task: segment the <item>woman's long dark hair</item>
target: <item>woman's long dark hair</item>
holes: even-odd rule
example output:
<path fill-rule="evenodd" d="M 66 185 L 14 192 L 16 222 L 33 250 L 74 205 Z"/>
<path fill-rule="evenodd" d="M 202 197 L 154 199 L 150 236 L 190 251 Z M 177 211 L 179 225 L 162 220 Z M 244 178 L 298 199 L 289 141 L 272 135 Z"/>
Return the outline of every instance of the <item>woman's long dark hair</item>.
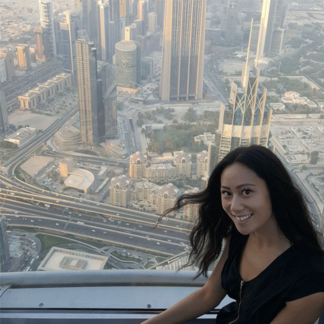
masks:
<path fill-rule="evenodd" d="M 235 163 L 240 163 L 244 165 L 255 172 L 259 177 L 265 181 L 269 192 L 272 206 L 272 210 L 278 224 L 280 230 L 292 244 L 300 244 L 317 252 L 323 253 L 319 237 L 317 232 L 312 224 L 312 218 L 306 204 L 305 198 L 297 187 L 293 182 L 287 171 L 277 156 L 268 149 L 264 147 L 256 145 L 248 147 L 240 147 L 227 154 L 215 168 L 210 177 L 206 189 L 198 193 L 185 194 L 178 198 L 174 207 L 164 212 L 162 216 L 179 209 L 188 204 L 199 204 L 199 212 L 197 221 L 190 234 L 190 241 L 192 248 L 189 257 L 188 265 L 198 264 L 199 270 L 197 277 L 202 274 L 206 276 L 208 269 L 212 262 L 216 260 L 221 252 L 223 239 L 230 235 L 233 222 L 222 208 L 220 189 L 221 184 L 220 179 L 225 168 Z"/>

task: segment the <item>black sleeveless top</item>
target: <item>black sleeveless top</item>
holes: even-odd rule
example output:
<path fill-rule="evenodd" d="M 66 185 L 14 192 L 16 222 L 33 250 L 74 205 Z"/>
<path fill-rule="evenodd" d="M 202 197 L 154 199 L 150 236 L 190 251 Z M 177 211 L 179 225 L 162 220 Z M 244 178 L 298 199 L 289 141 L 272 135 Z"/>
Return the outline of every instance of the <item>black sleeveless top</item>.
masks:
<path fill-rule="evenodd" d="M 263 271 L 255 278 L 249 281 L 245 282 L 241 280 L 238 268 L 238 259 L 246 242 L 248 237 L 240 234 L 234 226 L 231 237 L 228 258 L 222 271 L 221 277 L 222 285 L 229 297 L 233 298 L 237 302 L 233 302 L 222 308 L 216 319 L 216 324 L 228 324 L 232 322 L 236 324 L 269 324 L 284 307 L 286 302 L 294 300 L 319 292 L 324 292 L 324 257 L 314 255 L 297 244 L 293 245 L 280 255 Z"/>

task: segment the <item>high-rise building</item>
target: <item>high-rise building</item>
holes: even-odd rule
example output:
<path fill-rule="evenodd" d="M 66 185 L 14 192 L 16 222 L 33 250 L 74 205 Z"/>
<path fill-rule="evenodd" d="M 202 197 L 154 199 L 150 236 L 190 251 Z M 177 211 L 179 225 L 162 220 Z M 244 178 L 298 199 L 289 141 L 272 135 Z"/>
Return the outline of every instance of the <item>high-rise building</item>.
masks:
<path fill-rule="evenodd" d="M 86 31 L 90 41 L 95 43 L 97 47 L 98 43 L 98 11 L 97 7 L 98 1 L 94 0 L 82 0 L 82 4 L 83 27 Z"/>
<path fill-rule="evenodd" d="M 57 54 L 56 48 L 56 44 L 54 28 L 53 9 L 51 0 L 39 0 L 40 23 L 40 26 L 47 30 L 48 43 L 49 49 L 49 58 L 50 58 Z"/>
<path fill-rule="evenodd" d="M 238 85 L 232 81 L 230 96 L 229 107 L 221 106 L 218 129 L 215 135 L 215 163 L 219 162 L 226 154 L 240 146 L 249 146 L 255 144 L 261 145 L 267 147 L 269 139 L 270 126 L 272 111 L 266 105 L 266 100 L 267 90 L 263 87 L 259 85 L 259 81 L 260 71 L 257 67 L 256 61 L 251 73 L 249 67 L 249 56 L 251 36 L 251 31 L 247 56 L 245 65 L 243 69 L 241 83 Z"/>
<path fill-rule="evenodd" d="M 9 131 L 9 125 L 7 109 L 6 104 L 5 94 L 0 88 L 0 136 L 1 136 L 5 134 Z"/>
<path fill-rule="evenodd" d="M 157 14 L 153 12 L 152 12 L 148 14 L 148 32 L 153 33 L 155 33 L 157 30 Z"/>
<path fill-rule="evenodd" d="M 137 86 L 141 80 L 141 47 L 139 43 L 134 41 L 125 41 L 120 42 L 116 44 L 115 52 L 116 58 L 116 83 L 117 87 L 128 88 L 137 88 Z"/>
<path fill-rule="evenodd" d="M 105 93 L 103 97 L 104 108 L 105 118 L 105 137 L 108 138 L 116 138 L 118 133 L 117 128 L 117 112 L 116 108 L 117 104 L 117 91 L 116 84 L 114 81 L 109 87 Z"/>
<path fill-rule="evenodd" d="M 160 96 L 162 101 L 174 101 L 198 99 L 202 99 L 203 95 L 204 50 L 205 44 L 206 0 L 166 0 L 165 5 L 165 13 L 163 39 L 162 68 L 161 75 Z"/>
<path fill-rule="evenodd" d="M 6 74 L 7 80 L 12 81 L 12 80 L 15 76 L 14 57 L 14 52 L 9 49 L 7 50 L 0 50 L 0 58 L 4 58 L 5 62 Z"/>
<path fill-rule="evenodd" d="M 157 15 L 157 23 L 159 27 L 163 28 L 164 22 L 164 14 L 165 4 L 165 0 L 155 0 L 155 12 Z"/>
<path fill-rule="evenodd" d="M 82 0 L 74 0 L 74 9 L 82 10 Z"/>
<path fill-rule="evenodd" d="M 97 53 L 93 43 L 90 42 L 84 30 L 78 32 L 79 38 L 76 42 L 76 51 L 77 73 L 78 86 L 79 104 L 80 128 L 82 141 L 89 146 L 99 146 L 99 129 L 97 87 Z"/>
<path fill-rule="evenodd" d="M 36 61 L 45 62 L 48 60 L 49 56 L 49 51 L 48 38 L 47 29 L 45 29 L 41 27 L 38 27 L 34 29 L 35 41 L 35 51 Z"/>
<path fill-rule="evenodd" d="M 225 34 L 225 40 L 228 45 L 232 45 L 234 42 L 236 34 L 236 28 L 238 20 L 238 7 L 236 3 L 229 3 L 228 7 L 227 16 L 227 20 Z"/>
<path fill-rule="evenodd" d="M 6 81 L 7 79 L 6 69 L 5 58 L 0 58 L 0 83 L 2 83 Z"/>
<path fill-rule="evenodd" d="M 119 0 L 119 3 L 120 17 L 125 18 L 125 25 L 129 25 L 130 24 L 129 15 L 129 0 Z"/>
<path fill-rule="evenodd" d="M 113 48 L 113 52 L 111 53 L 114 53 L 114 50 L 115 44 L 121 40 L 120 29 L 120 15 L 119 4 L 119 0 L 109 0 L 110 14 L 110 21 L 113 22 L 114 28 L 114 32 L 111 32 L 111 37 Z"/>
<path fill-rule="evenodd" d="M 98 5 L 99 7 L 99 22 L 100 26 L 99 31 L 99 45 L 101 56 L 101 60 L 105 62 L 107 62 L 111 60 L 111 54 L 110 50 L 111 50 L 109 42 L 110 42 L 110 11 L 109 4 L 105 3 L 105 4 Z"/>
<path fill-rule="evenodd" d="M 5 216 L 0 216 L 0 271 L 3 271 L 6 267 L 6 265 L 10 257 L 9 244 L 7 232 L 6 230 L 7 226 L 6 220 Z"/>
<path fill-rule="evenodd" d="M 138 0 L 137 11 L 137 15 L 138 19 L 143 21 L 143 34 L 146 35 L 148 24 L 148 6 L 146 1 L 142 0 L 140 0 L 139 2 Z"/>
<path fill-rule="evenodd" d="M 129 3 L 129 9 L 130 13 L 133 17 L 137 16 L 137 6 L 138 0 L 130 0 Z"/>
<path fill-rule="evenodd" d="M 258 42 L 257 57 L 260 58 L 264 57 L 266 55 L 273 54 L 272 49 L 273 47 L 277 53 L 278 43 L 278 33 L 275 33 L 277 29 L 282 29 L 284 34 L 284 29 L 286 22 L 286 18 L 289 4 L 287 0 L 264 0 L 263 2 L 261 15 L 259 35 Z M 280 42 L 282 47 L 284 46 L 283 41 L 285 36 L 283 35 Z M 273 40 L 274 32 L 275 34 L 275 38 Z M 282 49 L 281 47 L 280 51 L 281 53 Z"/>
<path fill-rule="evenodd" d="M 137 35 L 139 35 L 143 36 L 144 34 L 144 21 L 142 20 L 136 19 L 134 22 L 135 25 L 136 23 L 136 29 Z"/>
<path fill-rule="evenodd" d="M 17 49 L 18 64 L 20 69 L 28 69 L 31 67 L 31 63 L 29 46 L 26 44 L 18 44 Z"/>
<path fill-rule="evenodd" d="M 60 24 L 61 38 L 61 43 L 63 62 L 64 73 L 70 73 L 72 81 L 74 84 L 76 81 L 77 66 L 76 63 L 76 49 L 75 44 L 77 37 L 77 31 L 81 29 L 81 14 L 80 10 L 75 10 L 71 11 L 67 11 L 63 13 L 64 19 Z"/>
<path fill-rule="evenodd" d="M 120 38 L 121 40 L 125 40 L 125 35 L 126 19 L 124 17 L 120 17 Z"/>
<path fill-rule="evenodd" d="M 125 41 L 127 41 L 131 40 L 136 41 L 137 37 L 137 26 L 134 22 L 132 25 L 128 26 L 125 27 Z"/>

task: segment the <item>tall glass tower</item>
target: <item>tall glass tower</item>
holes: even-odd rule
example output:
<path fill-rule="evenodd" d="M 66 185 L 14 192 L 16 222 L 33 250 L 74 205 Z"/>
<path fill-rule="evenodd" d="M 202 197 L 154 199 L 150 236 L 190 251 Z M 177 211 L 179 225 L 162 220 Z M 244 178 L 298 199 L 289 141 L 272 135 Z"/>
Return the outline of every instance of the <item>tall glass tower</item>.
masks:
<path fill-rule="evenodd" d="M 204 61 L 206 8 L 206 0 L 166 0 L 165 3 L 162 64 L 160 92 L 161 101 L 174 101 L 200 99 L 203 97 L 203 83 Z"/>
<path fill-rule="evenodd" d="M 97 53 L 93 43 L 89 42 L 86 32 L 82 30 L 78 32 L 79 38 L 76 42 L 76 51 L 77 73 L 78 86 L 79 104 L 80 128 L 82 142 L 90 146 L 98 146 L 99 144 L 98 106 L 97 89 Z"/>
<path fill-rule="evenodd" d="M 57 54 L 54 27 L 53 11 L 52 2 L 51 0 L 39 0 L 40 23 L 41 26 L 47 30 L 48 43 L 49 47 L 49 56 L 52 57 Z"/>
<path fill-rule="evenodd" d="M 214 161 L 217 163 L 229 152 L 240 146 L 249 146 L 255 144 L 261 145 L 267 147 L 268 145 L 272 110 L 266 106 L 266 101 L 267 89 L 259 84 L 260 71 L 257 67 L 257 59 L 250 73 L 249 64 L 249 56 L 251 37 L 251 31 L 246 62 L 243 68 L 241 83 L 237 84 L 232 81 L 230 96 L 229 107 L 221 106 L 219 121 L 219 127 L 215 135 L 215 156 Z"/>

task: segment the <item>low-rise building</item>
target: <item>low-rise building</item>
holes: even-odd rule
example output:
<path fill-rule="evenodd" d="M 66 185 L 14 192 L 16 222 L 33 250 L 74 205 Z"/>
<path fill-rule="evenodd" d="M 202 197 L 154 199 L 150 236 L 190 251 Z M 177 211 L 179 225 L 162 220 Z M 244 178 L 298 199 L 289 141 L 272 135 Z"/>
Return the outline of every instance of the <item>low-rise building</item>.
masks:
<path fill-rule="evenodd" d="M 27 144 L 36 137 L 37 133 L 36 128 L 26 127 L 25 128 L 21 128 L 15 132 L 7 136 L 4 140 L 15 144 L 19 147 L 21 147 Z"/>
<path fill-rule="evenodd" d="M 192 222 L 196 222 L 196 221 L 198 217 L 199 208 L 199 204 L 188 204 L 183 207 L 183 214 L 185 218 Z M 200 192 L 199 188 L 193 188 L 186 191 L 185 190 L 185 194 L 197 193 Z"/>
<path fill-rule="evenodd" d="M 197 154 L 196 171 L 196 176 L 199 177 L 203 177 L 208 176 L 208 152 L 204 150 L 204 151 L 201 152 Z"/>
<path fill-rule="evenodd" d="M 192 166 L 191 158 L 191 154 L 183 152 L 184 151 L 176 151 L 178 152 L 174 152 L 174 163 L 176 167 L 178 177 L 191 177 L 191 164 Z"/>
<path fill-rule="evenodd" d="M 61 162 L 59 162 L 59 168 L 60 176 L 66 178 L 68 177 L 70 172 L 72 172 L 72 171 L 74 167 L 74 162 L 72 158 L 66 158 Z"/>
<path fill-rule="evenodd" d="M 142 179 L 144 176 L 145 178 L 146 168 L 147 158 L 143 154 L 138 151 L 130 156 L 129 169 L 129 177 L 132 179 Z"/>
<path fill-rule="evenodd" d="M 171 183 L 161 186 L 155 193 L 156 197 L 157 213 L 161 214 L 168 209 L 173 207 L 175 204 L 178 195 L 179 189 Z"/>
<path fill-rule="evenodd" d="M 112 178 L 111 180 L 109 201 L 112 205 L 114 205 L 122 207 L 127 207 L 128 204 L 130 200 L 130 188 L 132 183 L 131 179 L 124 175 L 121 176 Z"/>
<path fill-rule="evenodd" d="M 69 174 L 68 178 L 64 181 L 65 186 L 73 188 L 78 190 L 81 191 L 86 194 L 94 189 L 93 187 L 95 178 L 93 174 L 89 171 L 84 169 L 73 169 Z"/>
<path fill-rule="evenodd" d="M 170 163 L 167 163 L 163 164 L 153 164 L 147 167 L 145 173 L 146 177 L 149 181 L 158 182 L 164 182 L 174 180 L 177 176 L 177 170 L 175 166 L 174 166 Z"/>
<path fill-rule="evenodd" d="M 24 95 L 20 96 L 18 96 L 19 103 L 19 107 L 22 109 L 36 109 L 37 105 L 37 98 L 38 98 L 37 94 L 29 92 Z"/>

